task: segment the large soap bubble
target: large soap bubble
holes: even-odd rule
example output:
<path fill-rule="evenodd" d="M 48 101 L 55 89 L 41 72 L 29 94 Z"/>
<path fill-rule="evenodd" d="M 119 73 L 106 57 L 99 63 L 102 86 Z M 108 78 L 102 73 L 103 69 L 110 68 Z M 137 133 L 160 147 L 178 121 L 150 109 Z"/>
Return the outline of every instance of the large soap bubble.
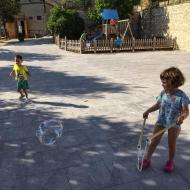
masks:
<path fill-rule="evenodd" d="M 60 121 L 51 119 L 52 120 L 48 120 L 41 123 L 38 128 L 36 132 L 36 136 L 37 136 L 39 140 L 42 144 L 50 146 L 55 144 L 57 138 L 60 138 L 62 134 L 63 128 L 63 126 L 61 122 Z"/>

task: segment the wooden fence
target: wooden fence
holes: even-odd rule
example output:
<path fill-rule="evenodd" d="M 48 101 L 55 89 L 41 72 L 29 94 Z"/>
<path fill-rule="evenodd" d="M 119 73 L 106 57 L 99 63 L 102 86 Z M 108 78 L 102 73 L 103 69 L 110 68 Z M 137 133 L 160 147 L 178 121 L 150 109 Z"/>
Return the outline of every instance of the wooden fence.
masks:
<path fill-rule="evenodd" d="M 66 37 L 63 39 L 58 38 L 60 37 L 55 37 L 55 43 L 62 49 L 67 50 L 65 51 L 70 51 L 78 53 L 88 53 L 109 52 L 113 52 L 130 51 L 135 52 L 133 51 L 148 50 L 173 50 L 177 49 L 177 46 L 176 39 L 168 38 L 159 39 L 155 38 L 151 39 L 127 39 L 123 40 L 121 46 L 119 47 L 115 47 L 113 38 L 112 40 L 99 40 L 89 41 L 71 40 L 67 40 Z"/>

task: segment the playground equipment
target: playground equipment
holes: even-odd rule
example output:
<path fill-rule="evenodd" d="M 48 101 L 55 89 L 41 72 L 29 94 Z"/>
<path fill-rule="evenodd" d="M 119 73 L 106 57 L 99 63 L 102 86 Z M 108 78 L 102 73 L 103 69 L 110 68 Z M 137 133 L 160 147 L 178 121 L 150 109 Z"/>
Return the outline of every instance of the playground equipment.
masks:
<path fill-rule="evenodd" d="M 129 31 L 130 34 L 132 38 L 134 38 L 130 25 L 130 20 L 128 19 L 124 19 L 126 20 L 119 20 L 117 23 L 117 28 L 119 29 L 117 29 L 120 34 L 122 35 L 122 39 L 124 39 L 124 37 L 125 37 L 127 32 Z"/>
<path fill-rule="evenodd" d="M 123 20 L 119 20 L 119 18 L 117 10 L 113 9 L 104 9 L 102 13 L 102 21 L 103 19 L 102 28 L 102 32 L 106 35 L 106 39 L 108 39 L 111 35 L 111 37 L 114 36 L 121 35 L 122 37 L 122 39 L 124 39 L 128 31 L 129 31 L 131 38 L 133 38 L 133 34 L 130 25 L 130 20 L 128 19 Z"/>
<path fill-rule="evenodd" d="M 88 37 L 88 40 L 96 40 L 102 38 L 104 34 L 103 32 L 97 32 L 97 33 L 93 35 Z"/>
<path fill-rule="evenodd" d="M 117 20 L 113 19 L 110 20 L 110 25 L 113 26 L 115 26 L 117 24 Z"/>

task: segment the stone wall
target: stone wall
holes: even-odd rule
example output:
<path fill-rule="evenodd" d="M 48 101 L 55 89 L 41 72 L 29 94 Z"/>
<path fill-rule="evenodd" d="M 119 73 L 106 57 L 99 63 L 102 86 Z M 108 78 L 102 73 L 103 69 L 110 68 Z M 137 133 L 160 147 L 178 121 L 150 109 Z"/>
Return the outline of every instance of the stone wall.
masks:
<path fill-rule="evenodd" d="M 190 50 L 190 3 L 182 3 L 184 4 L 172 5 L 165 7 L 155 8 L 144 10 L 142 14 L 141 25 L 141 37 L 145 37 L 149 38 L 154 36 L 159 37 L 164 37 L 169 36 L 176 37 L 177 39 L 177 43 L 180 49 Z"/>

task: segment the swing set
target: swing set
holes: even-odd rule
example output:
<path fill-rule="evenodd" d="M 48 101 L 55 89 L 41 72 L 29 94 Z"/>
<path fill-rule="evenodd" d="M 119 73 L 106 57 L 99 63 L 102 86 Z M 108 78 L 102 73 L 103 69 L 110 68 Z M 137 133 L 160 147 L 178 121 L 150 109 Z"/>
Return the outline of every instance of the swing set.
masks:
<path fill-rule="evenodd" d="M 134 38 L 130 24 L 130 20 L 128 19 L 123 20 L 119 20 L 119 16 L 118 15 L 117 10 L 113 9 L 104 9 L 102 13 L 102 30 L 106 37 L 106 39 L 108 39 L 114 36 L 121 35 L 121 36 L 124 41 L 125 35 L 126 37 L 127 32 L 129 33 L 132 39 Z"/>

